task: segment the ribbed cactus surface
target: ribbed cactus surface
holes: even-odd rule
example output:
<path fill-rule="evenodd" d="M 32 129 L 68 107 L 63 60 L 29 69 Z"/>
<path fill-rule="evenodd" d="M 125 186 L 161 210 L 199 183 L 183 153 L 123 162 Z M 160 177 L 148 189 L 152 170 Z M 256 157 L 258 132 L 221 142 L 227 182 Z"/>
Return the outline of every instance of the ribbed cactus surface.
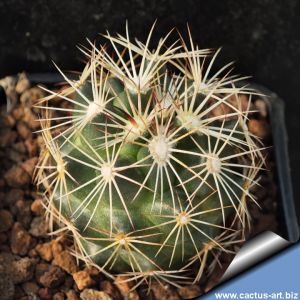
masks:
<path fill-rule="evenodd" d="M 244 230 L 249 222 L 248 201 L 255 201 L 249 190 L 256 182 L 256 176 L 262 164 L 261 145 L 257 138 L 248 131 L 247 121 L 251 105 L 251 90 L 236 83 L 242 79 L 230 74 L 230 64 L 213 72 L 213 64 L 219 51 L 201 50 L 193 42 L 191 36 L 187 44 L 180 38 L 173 44 L 167 45 L 169 35 L 161 39 L 154 49 L 150 48 L 152 28 L 146 43 L 130 40 L 127 28 L 125 36 L 105 36 L 109 45 L 97 47 L 91 43 L 91 50 L 82 49 L 88 60 L 79 80 L 68 79 L 61 71 L 69 87 L 58 93 L 48 90 L 49 95 L 38 104 L 43 112 L 41 121 L 44 144 L 36 171 L 35 181 L 43 188 L 48 205 L 47 213 L 50 220 L 55 219 L 73 233 L 76 244 L 76 256 L 110 274 L 127 274 L 139 284 L 154 279 L 175 284 L 200 280 L 204 270 L 212 266 L 220 253 L 228 251 L 228 246 L 240 240 Z M 250 96 L 247 104 L 241 101 L 241 94 Z M 61 106 L 56 103 L 60 98 L 68 105 Z"/>

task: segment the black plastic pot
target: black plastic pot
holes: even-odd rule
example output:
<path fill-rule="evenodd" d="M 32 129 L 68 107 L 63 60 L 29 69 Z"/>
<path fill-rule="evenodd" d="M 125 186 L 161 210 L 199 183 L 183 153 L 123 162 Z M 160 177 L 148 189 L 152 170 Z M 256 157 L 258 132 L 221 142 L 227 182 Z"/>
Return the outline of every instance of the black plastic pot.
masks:
<path fill-rule="evenodd" d="M 299 241 L 299 226 L 296 214 L 295 204 L 293 196 L 292 182 L 291 179 L 289 159 L 288 148 L 288 139 L 285 122 L 284 109 L 284 102 L 274 93 L 262 86 L 255 84 L 249 85 L 264 94 L 261 98 L 267 103 L 269 114 L 269 120 L 272 131 L 272 137 L 275 160 L 275 168 L 276 172 L 274 175 L 277 182 L 279 191 L 278 196 L 279 211 L 282 212 L 280 225 L 285 239 L 292 243 Z"/>

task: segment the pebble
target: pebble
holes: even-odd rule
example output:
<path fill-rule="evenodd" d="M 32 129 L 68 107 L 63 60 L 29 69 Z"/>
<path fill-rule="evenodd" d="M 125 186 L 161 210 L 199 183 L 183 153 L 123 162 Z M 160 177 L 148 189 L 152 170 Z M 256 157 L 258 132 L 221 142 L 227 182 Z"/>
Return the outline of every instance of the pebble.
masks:
<path fill-rule="evenodd" d="M 23 106 L 19 106 L 15 108 L 14 108 L 11 114 L 12 114 L 13 118 L 17 121 L 21 119 L 22 119 L 22 118 L 24 115 L 24 108 Z"/>
<path fill-rule="evenodd" d="M 23 300 L 40 300 L 36 297 L 38 296 L 29 296 L 25 295 L 25 293 L 23 289 L 22 290 L 21 286 L 17 285 L 15 287 L 14 299 Z"/>
<path fill-rule="evenodd" d="M 6 96 L 8 101 L 8 103 L 7 107 L 8 111 L 12 111 L 10 110 L 16 105 L 17 101 L 17 94 L 15 89 L 16 81 L 15 77 L 11 76 L 6 76 L 6 77 L 0 80 L 0 86 L 2 86 L 5 91 Z"/>
<path fill-rule="evenodd" d="M 80 293 L 80 298 L 83 300 L 113 300 L 109 295 L 102 291 L 99 291 L 91 289 L 85 289 L 84 291 Z"/>
<path fill-rule="evenodd" d="M 72 290 L 70 290 L 66 292 L 67 300 L 79 300 L 79 299 L 75 291 L 71 289 Z"/>
<path fill-rule="evenodd" d="M 22 224 L 25 228 L 28 228 L 31 222 L 32 218 L 30 207 L 30 201 L 18 200 L 15 205 L 15 207 L 17 215 L 17 221 Z"/>
<path fill-rule="evenodd" d="M 134 290 L 130 291 L 133 286 L 132 282 L 126 282 L 125 280 L 129 279 L 129 277 L 123 276 L 117 276 L 115 280 L 115 284 L 118 288 L 122 295 L 125 299 L 134 300 L 139 300 L 140 298 L 137 292 Z"/>
<path fill-rule="evenodd" d="M 43 217 L 34 217 L 31 223 L 29 233 L 35 237 L 47 237 L 48 231 L 48 224 L 45 218 Z"/>
<path fill-rule="evenodd" d="M 20 189 L 16 189 L 12 188 L 6 194 L 6 196 L 4 200 L 6 205 L 12 207 L 14 206 L 17 201 L 24 198 L 24 191 Z"/>
<path fill-rule="evenodd" d="M 8 239 L 6 234 L 4 233 L 0 233 L 0 245 L 5 243 L 7 240 Z"/>
<path fill-rule="evenodd" d="M 168 285 L 162 286 L 162 285 L 157 283 L 153 283 L 151 287 L 151 292 L 152 290 L 155 299 L 160 300 L 180 300 L 180 297 L 174 288 L 173 288 Z"/>
<path fill-rule="evenodd" d="M 26 90 L 30 88 L 30 82 L 25 72 L 23 72 L 19 74 L 18 80 L 15 87 L 15 91 L 19 94 L 21 94 L 25 92 Z"/>
<path fill-rule="evenodd" d="M 54 300 L 64 300 L 65 299 L 64 294 L 65 293 L 59 292 L 58 292 L 54 294 L 53 299 Z"/>
<path fill-rule="evenodd" d="M 258 110 L 260 114 L 263 118 L 266 118 L 268 114 L 268 109 L 267 105 L 265 101 L 261 99 L 257 99 L 255 102 L 255 106 L 256 110 Z"/>
<path fill-rule="evenodd" d="M 36 143 L 35 140 L 31 139 L 27 139 L 24 143 L 25 146 L 28 153 L 29 158 L 30 157 L 34 157 L 38 152 L 38 148 Z"/>
<path fill-rule="evenodd" d="M 9 114 L 5 114 L 2 118 L 3 118 L 3 123 L 6 127 L 10 127 L 11 128 L 15 126 L 16 122 L 14 118 Z"/>
<path fill-rule="evenodd" d="M 4 300 L 12 300 L 15 293 L 15 287 L 11 278 L 8 274 L 1 272 L 0 273 L 0 291 L 1 299 Z"/>
<path fill-rule="evenodd" d="M 119 290 L 115 287 L 111 281 L 107 280 L 103 280 L 101 281 L 100 282 L 100 290 L 102 290 L 108 294 L 112 299 L 117 300 L 122 300 L 123 298 Z"/>
<path fill-rule="evenodd" d="M 16 128 L 19 135 L 23 140 L 25 140 L 31 136 L 32 132 L 28 127 L 25 122 L 19 121 L 16 127 Z"/>
<path fill-rule="evenodd" d="M 50 265 L 47 271 L 42 274 L 39 279 L 40 284 L 44 286 L 45 287 L 51 288 L 55 288 L 61 285 L 64 281 L 65 274 L 59 267 L 52 265 Z"/>
<path fill-rule="evenodd" d="M 67 273 L 72 274 L 76 272 L 77 272 L 77 265 L 74 256 L 71 255 L 68 250 L 64 250 L 58 253 L 53 252 L 54 258 L 53 263 L 57 265 L 67 272 Z"/>
<path fill-rule="evenodd" d="M 13 149 L 14 149 L 18 152 L 24 154 L 26 153 L 26 148 L 23 142 L 18 142 L 12 145 Z"/>
<path fill-rule="evenodd" d="M 29 281 L 24 283 L 23 282 L 22 287 L 25 293 L 29 296 L 37 295 L 39 288 L 38 284 L 32 281 Z"/>
<path fill-rule="evenodd" d="M 43 300 L 52 300 L 53 295 L 50 289 L 48 288 L 40 288 L 38 292 L 38 296 Z"/>
<path fill-rule="evenodd" d="M 26 124 L 27 122 L 28 127 L 32 129 L 32 130 L 36 130 L 36 129 L 40 128 L 40 123 L 39 123 L 37 115 L 33 113 L 31 109 L 29 107 L 25 107 L 24 110 L 24 115 L 22 119 Z"/>
<path fill-rule="evenodd" d="M 41 89 L 38 87 L 32 87 L 24 92 L 20 97 L 20 101 L 23 105 L 30 106 L 37 104 L 38 101 L 45 96 L 45 92 Z"/>
<path fill-rule="evenodd" d="M 27 254 L 30 249 L 32 245 L 32 238 L 29 233 L 25 230 L 21 224 L 17 222 L 18 223 L 15 223 L 11 232 L 11 249 L 14 254 L 25 255 Z"/>
<path fill-rule="evenodd" d="M 15 163 L 20 163 L 24 160 L 25 156 L 26 155 L 22 154 L 19 152 L 13 149 L 10 149 L 6 155 L 6 157 L 9 161 L 10 160 Z"/>
<path fill-rule="evenodd" d="M 240 94 L 237 99 L 235 95 L 229 98 L 229 103 L 233 105 L 236 108 L 244 112 L 246 112 L 247 110 L 251 110 L 253 109 L 253 105 L 251 102 L 250 107 L 249 104 L 249 99 L 247 95 L 241 94 Z M 249 107 L 248 109 L 248 105 Z"/>
<path fill-rule="evenodd" d="M 95 284 L 95 282 L 90 275 L 90 274 L 87 270 L 83 270 L 75 273 L 73 273 L 73 278 L 79 290 L 83 290 Z"/>
<path fill-rule="evenodd" d="M 38 244 L 35 249 L 40 257 L 44 260 L 49 262 L 50 261 L 53 259 L 52 247 L 51 242 L 46 242 L 48 243 Z"/>
<path fill-rule="evenodd" d="M 263 139 L 267 138 L 270 134 L 270 127 L 267 121 L 266 120 L 262 120 L 250 119 L 248 123 L 248 128 L 251 133 L 258 137 Z"/>
<path fill-rule="evenodd" d="M 64 249 L 62 244 L 61 243 L 59 239 L 56 239 L 51 241 L 52 252 L 54 257 L 55 257 L 61 253 Z"/>
<path fill-rule="evenodd" d="M 0 141 L 0 147 L 5 148 L 11 146 L 15 141 L 17 137 L 17 132 L 9 129 L 3 129 L 5 130 L 1 130 L 0 133 L 1 138 Z"/>
<path fill-rule="evenodd" d="M 37 262 L 36 259 L 25 257 L 24 258 L 18 259 L 12 262 L 11 269 L 12 278 L 14 283 L 17 284 L 25 282 L 32 279 L 34 274 L 35 267 Z"/>
<path fill-rule="evenodd" d="M 30 183 L 31 179 L 30 177 L 24 170 L 21 166 L 14 166 L 8 170 L 5 174 L 4 177 L 7 183 L 10 187 L 20 188 Z"/>
<path fill-rule="evenodd" d="M 41 262 L 36 265 L 35 272 L 35 278 L 38 283 L 40 282 L 40 278 L 47 270 L 48 272 L 48 270 L 50 266 L 48 263 Z"/>
<path fill-rule="evenodd" d="M 223 103 L 218 104 L 216 107 L 211 110 L 210 111 L 208 115 L 209 118 L 214 117 L 219 117 L 218 120 L 222 121 L 225 115 L 229 114 L 233 112 L 232 108 L 227 105 Z M 216 102 L 214 101 L 210 104 L 212 105 Z M 230 119 L 228 118 L 230 117 L 225 117 L 226 120 Z"/>
<path fill-rule="evenodd" d="M 37 163 L 38 159 L 37 157 L 32 157 L 34 158 L 31 158 L 22 163 L 22 165 L 21 165 L 23 169 L 27 172 L 30 177 L 32 177 L 33 173 Z"/>
<path fill-rule="evenodd" d="M 203 292 L 199 285 L 190 285 L 192 286 L 187 286 L 183 287 L 178 290 L 179 295 L 184 299 L 192 299 L 198 297 L 203 294 Z"/>
<path fill-rule="evenodd" d="M 7 210 L 1 209 L 0 212 L 0 232 L 4 232 L 9 230 L 12 227 L 13 223 L 13 218 L 11 212 Z"/>
<path fill-rule="evenodd" d="M 42 199 L 36 199 L 32 202 L 31 206 L 31 210 L 34 214 L 39 216 L 44 214 L 45 213 L 45 209 L 42 203 Z"/>

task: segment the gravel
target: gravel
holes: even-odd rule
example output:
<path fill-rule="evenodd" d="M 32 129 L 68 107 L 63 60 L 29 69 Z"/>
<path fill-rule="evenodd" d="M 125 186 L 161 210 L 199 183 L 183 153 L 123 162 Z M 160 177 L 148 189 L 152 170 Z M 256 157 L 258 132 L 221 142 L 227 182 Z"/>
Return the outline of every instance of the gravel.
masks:
<path fill-rule="evenodd" d="M 39 137 L 33 133 L 38 127 L 37 112 L 29 106 L 35 104 L 44 92 L 36 86 L 32 87 L 23 73 L 17 83 L 11 78 L 5 79 L 10 84 L 9 88 L 12 106 L 8 115 L 5 106 L 2 110 L 0 120 L 0 221 L 0 290 L 1 300 L 14 299 L 29 300 L 38 299 L 98 300 L 120 300 L 124 299 L 135 300 L 143 299 L 164 300 L 190 299 L 207 291 L 216 283 L 230 262 L 230 258 L 220 258 L 223 268 L 218 267 L 212 274 L 208 285 L 195 285 L 177 290 L 167 285 L 153 284 L 149 295 L 146 288 L 141 287 L 136 291 L 131 291 L 132 285 L 124 282 L 124 278 L 117 277 L 115 283 L 94 269 L 89 269 L 77 264 L 76 260 L 70 253 L 68 249 L 72 246 L 64 235 L 54 238 L 48 235 L 48 226 L 45 220 L 43 202 L 41 195 L 37 194 L 32 183 L 32 175 L 39 151 L 41 142 Z M 262 188 L 257 187 L 254 193 L 263 205 L 261 210 L 253 205 L 251 209 L 253 217 L 253 235 L 266 229 L 277 230 L 276 202 L 272 199 L 276 198 L 276 189 L 271 175 L 262 173 Z M 257 108 L 262 113 L 254 118 L 249 129 L 268 140 L 270 132 L 267 122 L 266 108 L 261 101 L 257 100 Z"/>

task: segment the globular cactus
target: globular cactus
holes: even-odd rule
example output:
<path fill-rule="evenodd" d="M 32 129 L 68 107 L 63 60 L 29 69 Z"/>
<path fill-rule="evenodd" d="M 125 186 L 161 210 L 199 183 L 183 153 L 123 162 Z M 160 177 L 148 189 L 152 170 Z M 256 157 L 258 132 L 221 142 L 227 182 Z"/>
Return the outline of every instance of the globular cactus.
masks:
<path fill-rule="evenodd" d="M 91 43 L 91 50 L 81 49 L 89 59 L 78 81 L 70 79 L 60 72 L 70 86 L 58 93 L 48 90 L 49 95 L 38 105 L 43 112 L 41 121 L 44 144 L 34 178 L 38 186 L 43 186 L 49 219 L 66 225 L 57 231 L 67 230 L 72 232 L 75 242 L 75 255 L 89 264 L 95 265 L 109 276 L 116 274 L 126 274 L 126 280 L 135 280 L 137 285 L 155 280 L 178 285 L 200 280 L 204 270 L 211 271 L 220 253 L 231 252 L 230 245 L 240 242 L 251 217 L 247 208 L 249 201 L 256 201 L 249 190 L 257 181 L 257 174 L 263 163 L 261 142 L 247 130 L 247 122 L 250 111 L 252 90 L 240 84 L 242 78 L 230 74 L 230 63 L 212 74 L 213 64 L 219 51 L 201 50 L 194 44 L 189 32 L 189 42 L 185 43 L 181 37 L 174 43 L 167 47 L 168 35 L 159 41 L 155 49 L 150 51 L 150 39 L 153 27 L 145 44 L 139 41 L 132 42 L 126 29 L 126 35 L 114 37 L 105 35 L 109 45 L 98 47 Z M 241 95 L 247 95 L 249 102 L 241 101 Z M 55 104 L 60 100 L 65 100 L 65 105 Z"/>

